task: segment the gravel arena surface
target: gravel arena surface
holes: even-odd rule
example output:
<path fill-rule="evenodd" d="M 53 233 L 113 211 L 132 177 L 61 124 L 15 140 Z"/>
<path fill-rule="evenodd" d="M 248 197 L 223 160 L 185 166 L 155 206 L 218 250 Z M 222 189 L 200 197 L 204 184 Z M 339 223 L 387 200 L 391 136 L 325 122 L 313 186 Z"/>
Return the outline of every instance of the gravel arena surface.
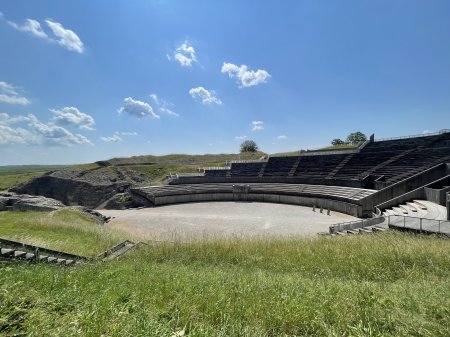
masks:
<path fill-rule="evenodd" d="M 170 205 L 148 208 L 121 210 L 98 210 L 102 214 L 113 218 L 105 226 L 127 232 L 144 240 L 175 241 L 188 241 L 202 239 L 209 239 L 233 237 L 266 236 L 312 235 L 322 232 L 328 232 L 328 227 L 332 224 L 358 219 L 352 216 L 332 211 L 329 216 L 325 209 L 322 214 L 318 208 L 313 212 L 312 208 L 293 205 L 251 202 L 205 202 Z"/>

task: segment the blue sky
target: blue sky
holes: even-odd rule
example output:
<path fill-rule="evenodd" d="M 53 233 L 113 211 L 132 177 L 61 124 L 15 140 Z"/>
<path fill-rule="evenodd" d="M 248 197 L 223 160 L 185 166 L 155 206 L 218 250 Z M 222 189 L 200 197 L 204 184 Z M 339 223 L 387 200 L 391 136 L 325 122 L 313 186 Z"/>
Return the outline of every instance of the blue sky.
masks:
<path fill-rule="evenodd" d="M 128 1 L 22 1 L 0 1 L 0 165 L 19 164 L 61 164 L 89 162 L 113 157 L 147 154 L 237 152 L 242 139 L 254 139 L 263 151 L 271 153 L 327 145 L 331 139 L 359 130 L 367 134 L 375 133 L 377 138 L 416 134 L 450 127 L 450 6 L 449 0 L 415 1 L 316 0 L 266 1 L 219 0 L 187 1 L 140 0 Z"/>

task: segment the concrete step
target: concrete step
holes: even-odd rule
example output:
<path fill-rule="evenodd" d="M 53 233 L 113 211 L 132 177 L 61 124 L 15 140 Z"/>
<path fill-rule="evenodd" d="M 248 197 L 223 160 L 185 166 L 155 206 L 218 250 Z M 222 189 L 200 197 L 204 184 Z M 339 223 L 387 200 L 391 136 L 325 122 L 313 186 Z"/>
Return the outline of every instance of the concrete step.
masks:
<path fill-rule="evenodd" d="M 414 204 L 419 207 L 419 208 L 423 210 L 427 210 L 427 207 L 419 201 L 415 200 L 414 199 Z"/>
<path fill-rule="evenodd" d="M 412 212 L 417 212 L 417 205 L 413 203 L 407 202 L 406 204 Z"/>
<path fill-rule="evenodd" d="M 0 251 L 0 256 L 4 257 L 8 257 L 13 255 L 14 254 L 14 250 L 13 249 L 1 248 Z"/>
<path fill-rule="evenodd" d="M 18 250 L 14 251 L 13 257 L 16 258 L 21 258 L 25 257 L 27 253 L 22 251 L 16 251 Z"/>
<path fill-rule="evenodd" d="M 26 253 L 25 258 L 26 260 L 30 260 L 35 259 L 35 254 L 30 253 Z"/>
<path fill-rule="evenodd" d="M 47 260 L 48 263 L 56 263 L 58 259 L 54 257 L 48 257 Z"/>
<path fill-rule="evenodd" d="M 360 234 L 369 234 L 373 233 L 372 228 L 368 227 L 363 227 L 365 228 L 360 228 L 359 230 Z"/>
<path fill-rule="evenodd" d="M 376 226 L 373 226 L 372 228 L 373 232 L 384 232 L 388 230 L 388 228 Z"/>
<path fill-rule="evenodd" d="M 349 234 L 354 235 L 359 234 L 359 230 L 347 230 L 346 232 Z"/>
<path fill-rule="evenodd" d="M 349 233 L 345 232 L 336 232 L 336 235 L 343 236 L 345 236 Z"/>

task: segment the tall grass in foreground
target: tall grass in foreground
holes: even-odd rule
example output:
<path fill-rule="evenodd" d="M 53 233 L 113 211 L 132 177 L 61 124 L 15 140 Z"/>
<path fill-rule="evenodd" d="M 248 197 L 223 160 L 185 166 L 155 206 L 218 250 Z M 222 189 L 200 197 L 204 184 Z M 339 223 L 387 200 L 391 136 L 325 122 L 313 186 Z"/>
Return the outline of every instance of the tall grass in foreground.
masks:
<path fill-rule="evenodd" d="M 203 242 L 151 245 L 130 253 L 115 261 L 70 268 L 60 268 L 44 265 L 16 265 L 0 268 L 0 334 L 24 333 L 28 336 L 172 336 L 175 332 L 184 330 L 186 336 L 450 336 L 450 242 L 445 239 L 397 233 L 337 238 L 239 239 Z"/>
<path fill-rule="evenodd" d="M 57 250 L 61 250 L 66 252 L 88 256 L 95 255 L 124 239 L 124 236 L 116 232 L 110 230 L 99 224 L 90 217 L 76 210 L 63 209 L 53 212 L 0 212 L 0 237 Z"/>

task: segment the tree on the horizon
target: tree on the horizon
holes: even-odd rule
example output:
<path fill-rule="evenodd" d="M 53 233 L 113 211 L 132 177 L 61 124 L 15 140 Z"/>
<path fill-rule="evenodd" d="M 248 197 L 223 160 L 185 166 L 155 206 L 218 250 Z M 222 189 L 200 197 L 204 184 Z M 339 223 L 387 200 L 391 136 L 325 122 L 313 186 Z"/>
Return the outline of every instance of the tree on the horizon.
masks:
<path fill-rule="evenodd" d="M 241 153 L 248 152 L 257 152 L 259 149 L 255 141 L 251 140 L 245 140 L 240 146 L 240 151 Z"/>
<path fill-rule="evenodd" d="M 359 143 L 363 142 L 367 140 L 367 136 L 363 133 L 359 131 L 357 131 L 349 134 L 346 140 L 346 143 L 355 145 Z"/>
<path fill-rule="evenodd" d="M 346 143 L 341 139 L 340 138 L 336 138 L 332 140 L 331 143 L 334 146 L 342 145 Z"/>

